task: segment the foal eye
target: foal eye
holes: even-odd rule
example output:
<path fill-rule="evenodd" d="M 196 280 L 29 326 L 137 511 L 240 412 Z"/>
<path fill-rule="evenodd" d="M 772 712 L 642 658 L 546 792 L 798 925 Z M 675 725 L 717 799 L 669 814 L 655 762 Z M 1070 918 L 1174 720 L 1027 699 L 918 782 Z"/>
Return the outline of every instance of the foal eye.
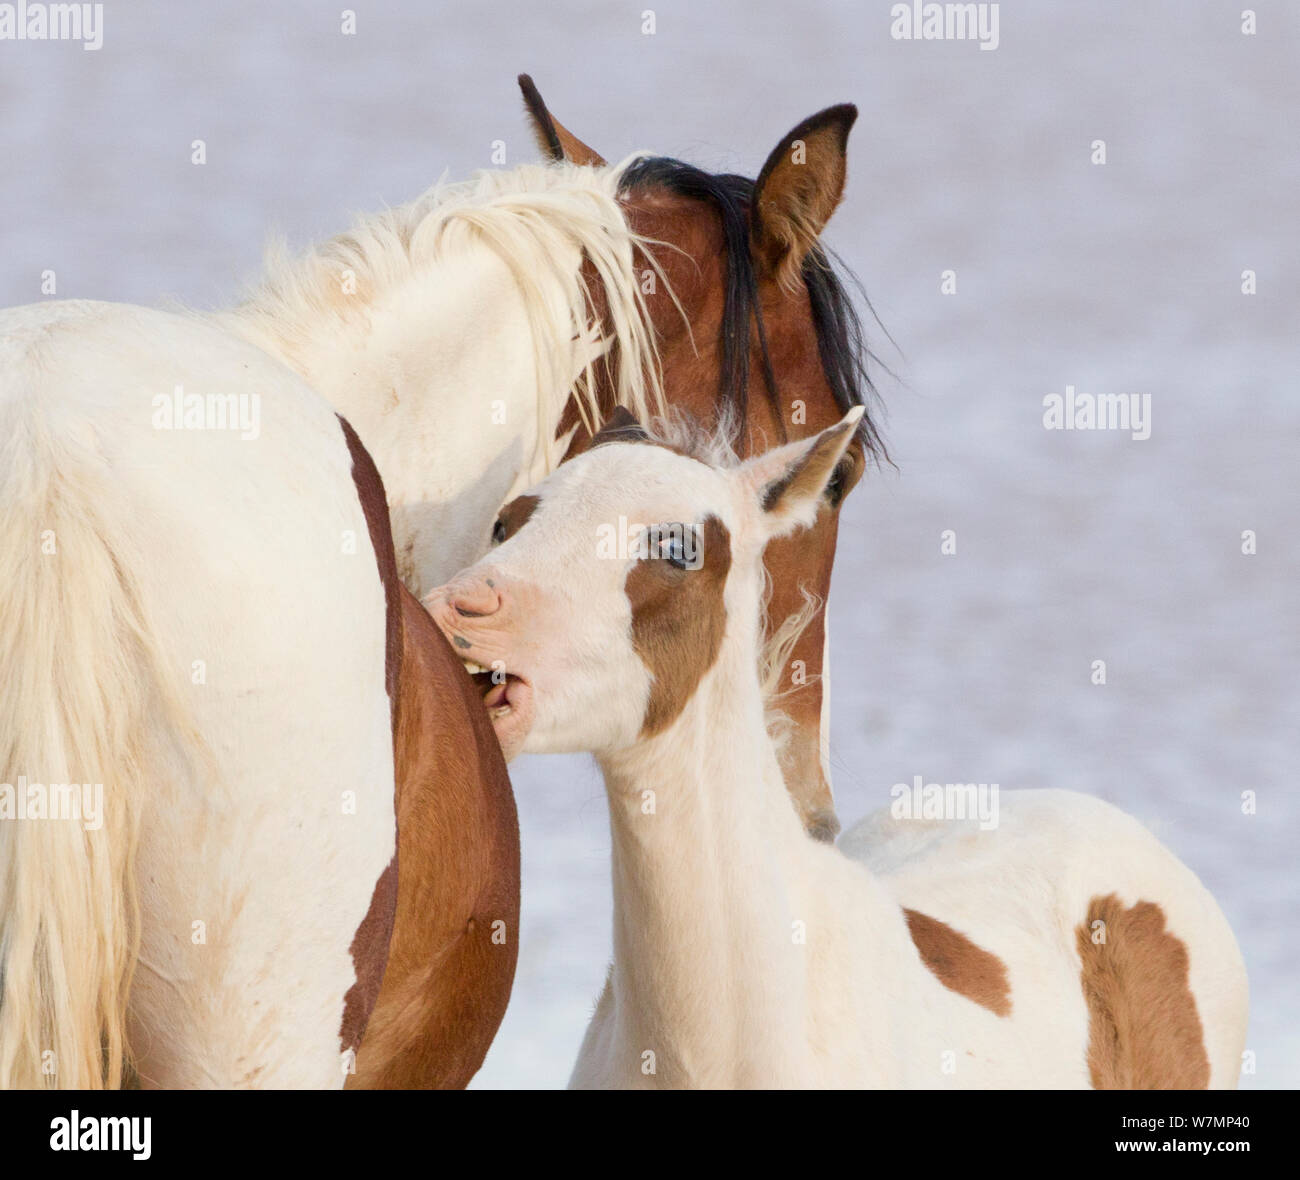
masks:
<path fill-rule="evenodd" d="M 492 535 L 493 543 L 498 545 L 502 543 L 506 540 L 506 527 L 505 523 L 502 519 L 498 518 L 493 526 Z"/>
<path fill-rule="evenodd" d="M 659 550 L 659 557 L 672 567 L 679 570 L 688 571 L 699 567 L 699 563 L 694 534 L 689 532 L 684 528 L 675 528 L 673 532 L 660 541 Z"/>

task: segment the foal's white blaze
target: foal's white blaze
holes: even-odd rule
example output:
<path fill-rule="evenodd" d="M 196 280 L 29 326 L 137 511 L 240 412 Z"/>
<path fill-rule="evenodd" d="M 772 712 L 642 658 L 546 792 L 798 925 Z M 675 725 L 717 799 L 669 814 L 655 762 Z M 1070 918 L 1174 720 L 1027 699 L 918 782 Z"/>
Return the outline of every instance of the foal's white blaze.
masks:
<path fill-rule="evenodd" d="M 1098 800 L 1059 791 L 1004 794 L 999 828 L 986 833 L 973 824 L 869 820 L 833 848 L 806 839 L 766 733 L 758 673 L 762 549 L 770 537 L 808 522 L 852 428 L 852 419 L 824 434 L 724 471 L 644 442 L 600 445 L 546 479 L 528 521 L 490 556 L 429 596 L 428 605 L 443 630 L 475 661 L 495 660 L 530 683 L 534 700 L 525 749 L 594 750 L 604 773 L 611 819 L 615 908 L 613 966 L 574 1070 L 571 1084 L 584 1087 L 769 1086 L 1068 1087 L 1144 1084 L 1233 1086 L 1245 1029 L 1245 977 L 1234 939 L 1216 905 L 1194 876 L 1132 819 Z M 711 538 L 698 571 L 674 571 L 658 559 L 600 559 L 592 542 L 601 523 L 621 517 L 648 522 L 689 522 Z M 1093 946 L 1087 917 L 1101 909 L 1115 915 L 1112 955 Z"/>
<path fill-rule="evenodd" d="M 37 857 L 56 829 L 0 821 L 0 926 L 9 942 L 0 1015 L 0 1081 L 12 1085 L 94 1085 L 98 1070 L 99 1018 L 93 1002 L 106 939 L 120 940 L 119 963 L 130 966 L 126 931 L 105 916 L 134 879 L 141 907 L 139 955 L 126 1019 L 142 1085 L 172 1087 L 341 1086 L 340 1031 L 345 996 L 357 978 L 350 947 L 395 845 L 392 729 L 385 680 L 385 596 L 351 473 L 351 457 L 334 410 L 282 365 L 198 320 L 125 306 L 86 303 L 14 309 L 0 314 L 0 543 L 9 575 L 0 583 L 0 643 L 8 669 L 0 695 L 0 781 L 75 772 L 104 783 L 106 827 L 52 863 Z M 152 429 L 151 397 L 180 385 L 198 395 L 253 388 L 261 396 L 261 434 L 252 442 L 233 432 Z M 52 997 L 29 975 L 35 930 L 43 921 L 47 955 L 71 975 L 64 995 Z M 56 1074 L 42 1074 L 45 1017 L 53 1019 Z M 105 710 L 107 739 L 92 746 L 83 731 Z M 48 525 L 56 548 L 33 559 Z M 120 605 L 117 629 L 98 601 Z"/>

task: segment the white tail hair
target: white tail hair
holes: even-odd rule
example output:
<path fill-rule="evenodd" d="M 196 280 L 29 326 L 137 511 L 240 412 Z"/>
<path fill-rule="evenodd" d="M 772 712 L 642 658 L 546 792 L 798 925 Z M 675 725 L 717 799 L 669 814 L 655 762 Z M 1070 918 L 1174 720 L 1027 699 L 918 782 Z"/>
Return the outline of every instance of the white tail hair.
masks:
<path fill-rule="evenodd" d="M 0 783 L 8 786 L 9 809 L 0 810 L 0 1088 L 116 1088 L 130 1075 L 126 1030 L 127 997 L 138 951 L 139 921 L 133 866 L 143 791 L 160 766 L 160 734 L 176 734 L 186 714 L 153 632 L 123 521 L 116 480 L 84 423 L 79 431 L 52 429 L 36 397 L 0 397 L 0 676 Z M 78 807 L 71 816 L 49 817 L 56 784 L 102 784 L 97 829 Z M 21 817 L 20 784 L 29 802 L 33 783 L 49 792 L 46 818 Z"/>

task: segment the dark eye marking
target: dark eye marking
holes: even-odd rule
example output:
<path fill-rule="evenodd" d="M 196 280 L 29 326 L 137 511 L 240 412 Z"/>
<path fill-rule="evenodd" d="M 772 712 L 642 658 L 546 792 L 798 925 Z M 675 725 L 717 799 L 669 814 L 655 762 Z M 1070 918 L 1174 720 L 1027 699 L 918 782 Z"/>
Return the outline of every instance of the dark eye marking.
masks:
<path fill-rule="evenodd" d="M 516 497 L 503 508 L 493 527 L 492 540 L 494 545 L 502 544 L 521 529 L 527 523 L 540 501 L 540 496 L 526 494 Z"/>

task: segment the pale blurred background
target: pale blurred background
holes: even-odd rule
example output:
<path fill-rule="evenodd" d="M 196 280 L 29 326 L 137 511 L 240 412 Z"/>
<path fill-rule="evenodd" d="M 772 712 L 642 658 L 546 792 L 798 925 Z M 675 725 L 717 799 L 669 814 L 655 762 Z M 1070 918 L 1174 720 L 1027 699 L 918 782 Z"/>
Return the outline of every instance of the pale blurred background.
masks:
<path fill-rule="evenodd" d="M 1118 803 L 1149 824 L 1215 891 L 1237 932 L 1252 977 L 1254 1086 L 1300 1085 L 1300 1023 L 1296 1016 L 1300 715 L 1296 444 L 1300 437 L 1300 9 L 1279 0 L 1257 3 L 1259 35 L 1241 35 L 1241 3 L 1002 2 L 999 47 L 890 39 L 890 4 L 877 2 L 355 3 L 357 35 L 340 35 L 341 3 L 107 1 L 101 51 L 64 43 L 0 43 L 0 295 L 7 304 L 39 300 L 41 272 L 57 271 L 59 296 L 218 306 L 233 300 L 272 230 L 299 244 L 344 228 L 353 212 L 408 200 L 446 171 L 453 179 L 490 164 L 493 140 L 505 141 L 508 165 L 535 157 L 513 78 L 529 70 L 559 118 L 611 160 L 639 147 L 753 175 L 790 125 L 833 101 L 857 102 L 848 195 L 827 236 L 861 278 L 897 348 L 875 327 L 873 338 L 899 379 L 881 376 L 897 470 L 873 475 L 847 504 L 832 602 L 835 788 L 846 825 L 912 779 L 1081 788 Z M 476 1086 L 562 1086 L 604 975 L 609 948 L 608 834 L 601 781 L 583 759 L 528 759 L 513 767 L 524 840 L 523 935 L 513 1004 Z M 1150 393 L 1153 437 L 1043 430 L 1042 397 L 1070 385 L 1091 393 Z M 193 139 L 207 141 L 207 165 L 189 163 Z M 958 534 L 957 555 L 939 555 L 944 529 Z M 1241 555 L 1242 530 L 1256 530 L 1258 554 Z M 940 295 L 943 270 L 956 270 L 958 294 Z M 1107 661 L 1107 686 L 1089 682 L 1094 659 Z M 1244 269 L 1257 271 L 1258 294 L 1240 293 Z M 1241 792 L 1256 791 L 1258 815 L 1242 815 Z M 1093 140 L 1106 140 L 1108 164 L 1090 163 Z M 642 35 L 642 11 L 653 6 L 657 33 Z"/>

